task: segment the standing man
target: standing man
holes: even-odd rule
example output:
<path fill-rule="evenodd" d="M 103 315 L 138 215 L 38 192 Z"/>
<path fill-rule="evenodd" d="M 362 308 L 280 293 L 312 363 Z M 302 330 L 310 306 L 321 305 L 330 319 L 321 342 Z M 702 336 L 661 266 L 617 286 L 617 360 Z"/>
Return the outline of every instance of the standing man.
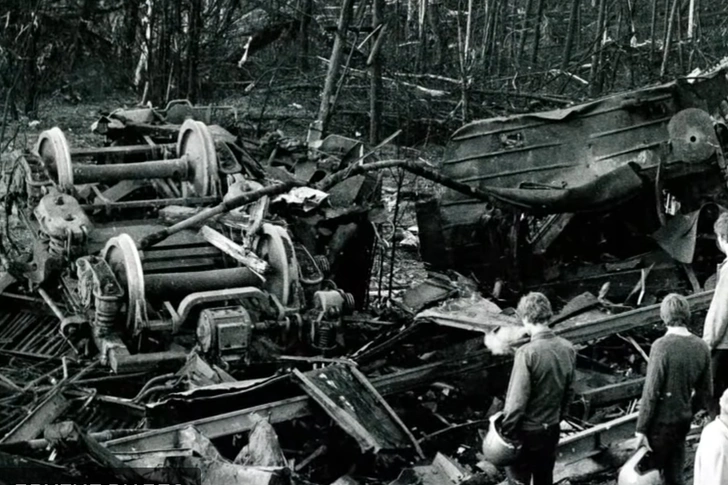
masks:
<path fill-rule="evenodd" d="M 533 485 L 552 485 L 556 452 L 560 431 L 560 421 L 571 399 L 575 371 L 576 351 L 570 342 L 555 335 L 547 325 L 553 314 L 549 300 L 541 293 L 530 293 L 519 300 L 517 312 L 531 338 L 530 342 L 517 350 L 508 388 L 501 431 L 506 438 L 520 442 L 523 446 L 517 463 L 505 468 L 510 485 L 530 485 L 533 477 Z"/>
<path fill-rule="evenodd" d="M 720 400 L 720 415 L 703 429 L 699 444 L 696 452 L 694 474 L 694 485 L 719 484 L 728 483 L 728 391 L 725 391 Z"/>
<path fill-rule="evenodd" d="M 728 330 L 728 265 L 725 260 L 718 266 L 716 288 L 704 325 L 703 338 L 711 351 L 712 364 L 713 394 L 708 410 L 713 419 L 720 413 L 718 402 L 723 393 L 728 387 Z M 728 212 L 722 212 L 714 224 L 714 230 L 718 247 L 724 254 L 728 255 Z"/>
<path fill-rule="evenodd" d="M 682 295 L 670 294 L 663 299 L 660 310 L 661 319 L 667 326 L 667 333 L 653 343 L 650 353 L 646 379 L 641 400 L 636 430 L 638 445 L 643 445 L 652 451 L 655 465 L 662 472 L 666 485 L 682 485 L 685 456 L 685 441 L 693 415 L 692 392 L 696 393 L 697 404 L 706 404 L 712 394 L 712 384 L 710 366 L 710 352 L 705 342 L 690 333 L 686 326 L 690 317 L 689 303 Z"/>

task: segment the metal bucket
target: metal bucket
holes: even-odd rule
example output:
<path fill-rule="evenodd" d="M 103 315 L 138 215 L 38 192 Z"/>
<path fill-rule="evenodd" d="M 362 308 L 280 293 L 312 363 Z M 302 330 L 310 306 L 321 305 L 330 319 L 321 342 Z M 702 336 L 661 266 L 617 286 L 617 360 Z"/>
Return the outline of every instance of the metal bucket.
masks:
<path fill-rule="evenodd" d="M 502 412 L 499 412 L 490 417 L 490 423 L 488 432 L 483 441 L 482 451 L 485 459 L 489 462 L 496 466 L 506 466 L 514 463 L 517 459 L 521 449 L 521 445 L 513 443 L 502 437 L 498 429 L 503 417 Z"/>

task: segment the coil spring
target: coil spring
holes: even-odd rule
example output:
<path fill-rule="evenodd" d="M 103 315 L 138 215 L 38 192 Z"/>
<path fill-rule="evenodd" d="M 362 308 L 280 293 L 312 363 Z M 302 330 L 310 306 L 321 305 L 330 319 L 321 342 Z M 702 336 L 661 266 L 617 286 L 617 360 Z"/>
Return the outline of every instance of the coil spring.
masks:
<path fill-rule="evenodd" d="M 114 327 L 119 308 L 119 299 L 115 297 L 109 298 L 101 297 L 97 296 L 95 303 L 95 321 L 98 328 L 106 330 L 110 330 Z"/>
<path fill-rule="evenodd" d="M 333 333 L 333 327 L 326 324 L 322 324 L 319 328 L 317 333 L 316 346 L 320 349 L 328 349 L 332 347 Z"/>
<path fill-rule="evenodd" d="M 59 238 L 53 237 L 49 237 L 49 246 L 48 250 L 51 255 L 57 257 L 63 257 L 65 253 L 65 241 Z"/>
<path fill-rule="evenodd" d="M 313 257 L 316 264 L 320 270 L 326 276 L 331 270 L 329 261 L 327 257 L 322 255 L 317 255 Z"/>

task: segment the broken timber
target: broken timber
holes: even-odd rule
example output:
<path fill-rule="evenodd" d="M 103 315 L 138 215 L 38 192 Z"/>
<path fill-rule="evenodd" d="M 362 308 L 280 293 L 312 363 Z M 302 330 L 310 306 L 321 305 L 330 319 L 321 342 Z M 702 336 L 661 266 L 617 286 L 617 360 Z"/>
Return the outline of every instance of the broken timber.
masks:
<path fill-rule="evenodd" d="M 418 443 L 396 414 L 366 378 L 354 367 L 343 365 L 333 365 L 305 373 L 293 369 L 294 375 L 302 382 L 304 390 L 349 434 L 355 438 L 363 451 L 372 450 L 376 453 L 382 450 L 394 450 L 408 448 L 412 445 L 421 457 L 423 455 Z"/>
<path fill-rule="evenodd" d="M 268 416 L 272 424 L 304 417 L 310 415 L 309 400 L 307 396 L 300 396 L 197 420 L 109 441 L 105 445 L 114 452 L 119 453 L 149 449 L 169 449 L 175 447 L 179 431 L 193 425 L 205 436 L 210 439 L 236 434 L 250 430 L 255 423 L 251 416 L 257 413 Z M 485 349 L 462 358 L 441 361 L 400 372 L 378 377 L 372 379 L 372 384 L 383 395 L 390 395 L 424 386 L 439 379 L 483 369 L 504 363 L 507 359 L 493 359 L 489 352 Z M 658 304 L 611 316 L 578 326 L 558 330 L 557 333 L 575 343 L 580 343 L 655 323 L 660 320 Z M 694 312 L 707 309 L 712 298 L 712 291 L 687 296 Z"/>

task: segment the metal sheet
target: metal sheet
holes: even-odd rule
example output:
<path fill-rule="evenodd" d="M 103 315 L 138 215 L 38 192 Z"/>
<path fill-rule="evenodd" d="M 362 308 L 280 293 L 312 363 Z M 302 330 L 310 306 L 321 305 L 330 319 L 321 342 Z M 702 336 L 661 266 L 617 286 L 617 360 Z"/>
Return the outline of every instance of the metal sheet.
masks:
<path fill-rule="evenodd" d="M 349 434 L 354 437 L 363 451 L 395 450 L 418 446 L 411 434 L 371 384 L 351 366 L 343 365 L 332 365 L 324 368 L 303 373 L 294 368 L 294 375 L 301 381 L 303 389 L 310 396 Z"/>

